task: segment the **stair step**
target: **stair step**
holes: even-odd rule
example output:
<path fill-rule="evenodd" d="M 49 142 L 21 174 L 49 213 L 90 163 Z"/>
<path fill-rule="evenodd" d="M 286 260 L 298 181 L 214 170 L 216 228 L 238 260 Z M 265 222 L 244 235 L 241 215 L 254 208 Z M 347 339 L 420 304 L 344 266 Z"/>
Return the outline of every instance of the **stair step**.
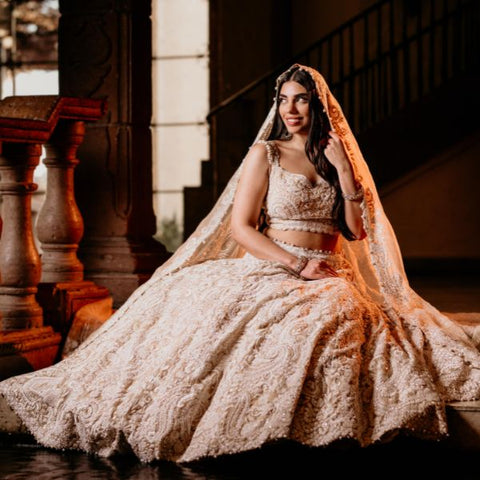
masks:
<path fill-rule="evenodd" d="M 458 447 L 469 449 L 480 450 L 480 400 L 475 401 L 461 402 L 452 402 L 447 405 L 447 419 L 449 427 L 449 442 Z"/>

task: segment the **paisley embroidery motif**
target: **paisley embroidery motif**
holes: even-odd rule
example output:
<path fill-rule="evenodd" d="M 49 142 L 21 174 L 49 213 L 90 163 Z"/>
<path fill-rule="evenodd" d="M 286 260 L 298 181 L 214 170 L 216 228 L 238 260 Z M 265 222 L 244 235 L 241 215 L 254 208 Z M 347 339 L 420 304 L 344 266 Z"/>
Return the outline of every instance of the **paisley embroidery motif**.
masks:
<path fill-rule="evenodd" d="M 339 276 L 308 282 L 289 272 L 283 264 L 260 259 L 248 253 L 241 258 L 210 260 L 153 278 L 137 290 L 116 313 L 66 360 L 49 368 L 0 382 L 0 392 L 41 444 L 57 448 L 72 448 L 107 456 L 131 450 L 143 461 L 158 459 L 186 461 L 256 448 L 273 439 L 289 438 L 310 446 L 324 445 L 347 436 L 365 446 L 398 429 L 407 428 L 421 437 L 434 438 L 446 433 L 444 402 L 480 396 L 480 353 L 446 322 L 441 326 L 426 309 L 417 309 L 414 315 L 396 321 L 363 293 L 350 265 L 343 256 L 278 243 L 286 250 L 326 261 Z"/>

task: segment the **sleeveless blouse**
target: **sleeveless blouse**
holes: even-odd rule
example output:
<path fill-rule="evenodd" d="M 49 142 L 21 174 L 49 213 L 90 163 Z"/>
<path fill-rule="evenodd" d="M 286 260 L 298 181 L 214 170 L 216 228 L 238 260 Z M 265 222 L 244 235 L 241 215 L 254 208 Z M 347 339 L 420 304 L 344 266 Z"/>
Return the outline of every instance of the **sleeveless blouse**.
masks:
<path fill-rule="evenodd" d="M 265 221 L 269 227 L 279 230 L 289 230 L 306 231 L 318 233 L 335 234 L 340 231 L 332 215 L 333 207 L 336 195 L 336 189 L 325 180 L 321 178 L 314 186 L 309 179 L 302 174 L 290 172 L 282 167 L 279 162 L 280 154 L 279 149 L 273 141 L 259 141 L 266 146 L 268 159 L 270 165 L 269 174 L 269 185 L 264 201 Z"/>

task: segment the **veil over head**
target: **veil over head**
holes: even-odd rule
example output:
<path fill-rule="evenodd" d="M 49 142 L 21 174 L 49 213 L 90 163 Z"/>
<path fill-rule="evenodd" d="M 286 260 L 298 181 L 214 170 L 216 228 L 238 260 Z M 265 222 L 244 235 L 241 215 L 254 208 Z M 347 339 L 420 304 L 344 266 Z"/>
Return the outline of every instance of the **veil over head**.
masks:
<path fill-rule="evenodd" d="M 353 168 L 356 181 L 362 185 L 364 190 L 364 198 L 361 204 L 364 227 L 367 235 L 363 240 L 349 241 L 341 236 L 341 247 L 345 256 L 352 266 L 362 293 L 379 305 L 393 321 L 399 320 L 408 313 L 419 312 L 440 323 L 447 322 L 445 327 L 449 326 L 458 332 L 449 319 L 413 291 L 410 287 L 407 279 L 399 246 L 392 227 L 383 210 L 376 187 L 366 162 L 342 110 L 339 104 L 331 92 L 323 76 L 316 70 L 310 67 L 294 63 L 287 71 L 297 67 L 307 72 L 315 82 L 317 93 L 332 126 L 341 139 Z M 181 245 L 168 261 L 158 268 L 153 277 L 169 274 L 185 267 L 209 260 L 241 257 L 246 251 L 232 238 L 230 224 L 232 207 L 237 186 L 242 170 L 244 161 L 242 161 L 213 208 L 187 240 Z M 253 143 L 267 139 L 273 126 L 277 106 L 275 100 Z"/>

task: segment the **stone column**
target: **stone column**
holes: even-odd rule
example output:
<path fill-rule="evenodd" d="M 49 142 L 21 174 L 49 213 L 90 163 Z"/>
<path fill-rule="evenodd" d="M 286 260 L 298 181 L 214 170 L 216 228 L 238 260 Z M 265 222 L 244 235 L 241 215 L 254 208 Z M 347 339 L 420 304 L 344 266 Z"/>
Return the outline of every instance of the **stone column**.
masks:
<path fill-rule="evenodd" d="M 80 147 L 78 155 L 81 161 L 76 171 L 77 200 L 85 221 L 85 235 L 79 250 L 79 255 L 85 267 L 85 277 L 109 288 L 118 307 L 135 288 L 149 278 L 151 274 L 168 256 L 166 249 L 152 238 L 156 229 L 152 203 L 152 172 L 150 120 L 151 116 L 151 29 L 149 0 L 60 0 L 59 51 L 60 91 L 62 95 L 107 99 L 108 113 L 94 125 L 88 125 L 84 143 Z"/>

